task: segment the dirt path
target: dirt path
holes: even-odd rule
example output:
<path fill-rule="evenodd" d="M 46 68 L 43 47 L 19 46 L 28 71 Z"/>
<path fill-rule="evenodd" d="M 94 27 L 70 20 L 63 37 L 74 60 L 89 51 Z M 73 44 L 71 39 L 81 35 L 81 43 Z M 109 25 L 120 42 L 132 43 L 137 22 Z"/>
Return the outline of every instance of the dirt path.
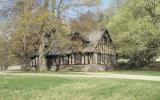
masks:
<path fill-rule="evenodd" d="M 139 80 L 143 80 L 156 81 L 160 81 L 160 76 L 155 76 L 139 75 L 135 75 L 121 74 L 117 74 L 101 73 L 96 73 L 82 72 L 80 73 L 76 72 L 78 73 L 66 74 L 56 74 L 52 73 L 54 74 L 50 73 L 12 73 L 4 72 L 0 72 L 0 75 L 13 75 L 28 76 L 26 75 L 31 76 L 45 76 L 60 77 L 79 77 L 94 78 L 105 78 L 120 79 L 124 79 Z"/>

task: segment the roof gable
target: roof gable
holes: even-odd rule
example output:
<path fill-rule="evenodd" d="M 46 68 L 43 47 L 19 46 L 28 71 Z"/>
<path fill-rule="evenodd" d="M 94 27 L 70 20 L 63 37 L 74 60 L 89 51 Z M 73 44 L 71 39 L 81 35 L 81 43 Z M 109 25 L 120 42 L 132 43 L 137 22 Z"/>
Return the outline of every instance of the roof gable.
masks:
<path fill-rule="evenodd" d="M 103 36 L 109 40 L 109 42 L 112 42 L 112 40 L 109 34 L 107 29 L 104 29 L 100 31 L 95 31 L 89 34 L 87 38 L 90 42 L 89 43 L 87 46 L 87 47 L 84 48 L 83 52 L 93 52 L 101 39 L 102 39 Z"/>
<path fill-rule="evenodd" d="M 81 53 L 88 52 L 93 52 L 97 46 L 99 42 L 102 38 L 103 36 L 108 39 L 109 39 L 109 42 L 112 42 L 112 40 L 109 34 L 107 29 L 104 29 L 100 31 L 94 31 L 89 33 L 85 33 L 88 35 L 83 35 L 77 32 L 73 34 L 69 35 L 71 36 L 71 41 L 76 41 L 80 39 L 81 40 L 86 43 L 88 44 L 84 47 L 83 48 L 82 50 L 78 51 L 74 51 L 71 49 L 73 45 L 71 44 L 69 47 L 68 45 L 68 49 L 66 50 L 59 50 L 57 53 L 57 51 L 53 49 L 48 51 L 47 55 L 58 55 L 63 53 L 64 54 L 68 54 L 72 52 L 83 52 Z"/>

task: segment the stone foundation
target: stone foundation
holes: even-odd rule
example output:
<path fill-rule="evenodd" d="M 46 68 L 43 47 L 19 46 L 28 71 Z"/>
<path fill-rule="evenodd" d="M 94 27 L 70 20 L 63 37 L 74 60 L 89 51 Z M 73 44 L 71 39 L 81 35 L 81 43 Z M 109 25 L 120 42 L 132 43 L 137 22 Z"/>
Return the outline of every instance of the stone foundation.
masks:
<path fill-rule="evenodd" d="M 88 65 L 62 65 L 59 67 L 59 71 L 67 71 L 82 72 L 97 72 L 110 71 L 114 70 L 114 67 L 113 66 L 101 65 L 94 64 L 90 64 Z M 56 66 L 52 66 L 51 71 L 56 71 Z"/>

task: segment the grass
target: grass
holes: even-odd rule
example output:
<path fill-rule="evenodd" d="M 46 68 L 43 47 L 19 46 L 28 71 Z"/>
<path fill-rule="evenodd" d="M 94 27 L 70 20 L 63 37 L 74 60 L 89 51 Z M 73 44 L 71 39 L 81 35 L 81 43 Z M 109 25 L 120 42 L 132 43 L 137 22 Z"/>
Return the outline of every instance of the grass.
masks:
<path fill-rule="evenodd" d="M 112 71 L 106 72 L 108 71 L 104 72 L 97 72 L 99 73 L 103 73 L 118 74 L 122 74 L 137 75 L 147 75 L 156 76 L 160 76 L 160 71 L 149 71 L 135 70 L 121 70 L 119 71 Z M 37 71 L 33 72 L 27 71 L 26 72 L 20 71 L 11 71 L 7 73 L 35 73 L 50 74 L 62 74 L 77 75 L 88 75 L 88 73 L 82 72 L 78 73 L 80 72 L 55 72 L 49 71 L 41 72 Z"/>
<path fill-rule="evenodd" d="M 147 75 L 156 76 L 160 76 L 160 71 L 148 71 L 134 70 L 123 70 L 121 71 L 117 71 L 105 72 L 108 73 L 120 74 L 124 74 L 137 75 Z"/>
<path fill-rule="evenodd" d="M 89 75 L 87 73 L 83 72 L 71 72 L 67 71 L 69 72 L 65 71 L 67 72 L 63 71 L 65 72 L 58 71 L 60 72 L 50 71 L 41 71 L 43 72 L 39 71 L 10 71 L 6 73 L 27 73 L 25 74 L 29 73 L 28 74 L 33 73 L 37 74 L 35 73 L 42 74 L 62 74 L 66 75 L 64 74 L 69 75 Z"/>
<path fill-rule="evenodd" d="M 66 78 L 52 77 L 32 76 L 12 76 L 8 75 L 10 76 L 0 76 L 0 100 L 160 100 L 160 94 L 159 96 L 160 90 L 160 82 L 150 81 L 139 81 L 133 80 L 113 79 L 108 79 L 88 78 Z"/>

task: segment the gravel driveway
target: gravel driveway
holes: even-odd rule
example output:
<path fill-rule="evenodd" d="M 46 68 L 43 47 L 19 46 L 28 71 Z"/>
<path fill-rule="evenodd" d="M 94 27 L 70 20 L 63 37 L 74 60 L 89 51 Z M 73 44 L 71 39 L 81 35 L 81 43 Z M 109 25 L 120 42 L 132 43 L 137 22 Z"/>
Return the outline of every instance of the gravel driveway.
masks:
<path fill-rule="evenodd" d="M 137 80 L 141 80 L 156 81 L 160 81 L 160 76 L 155 76 L 139 75 L 135 75 L 121 74 L 117 74 L 101 73 L 97 73 L 81 72 L 75 72 L 75 75 L 74 73 L 70 74 L 56 74 L 52 73 L 54 74 L 50 73 L 16 73 L 0 72 L 0 75 L 13 75 L 28 76 L 26 75 L 31 76 L 45 76 L 60 77 L 79 77 L 94 78 L 105 78 L 120 79 L 124 79 Z"/>

